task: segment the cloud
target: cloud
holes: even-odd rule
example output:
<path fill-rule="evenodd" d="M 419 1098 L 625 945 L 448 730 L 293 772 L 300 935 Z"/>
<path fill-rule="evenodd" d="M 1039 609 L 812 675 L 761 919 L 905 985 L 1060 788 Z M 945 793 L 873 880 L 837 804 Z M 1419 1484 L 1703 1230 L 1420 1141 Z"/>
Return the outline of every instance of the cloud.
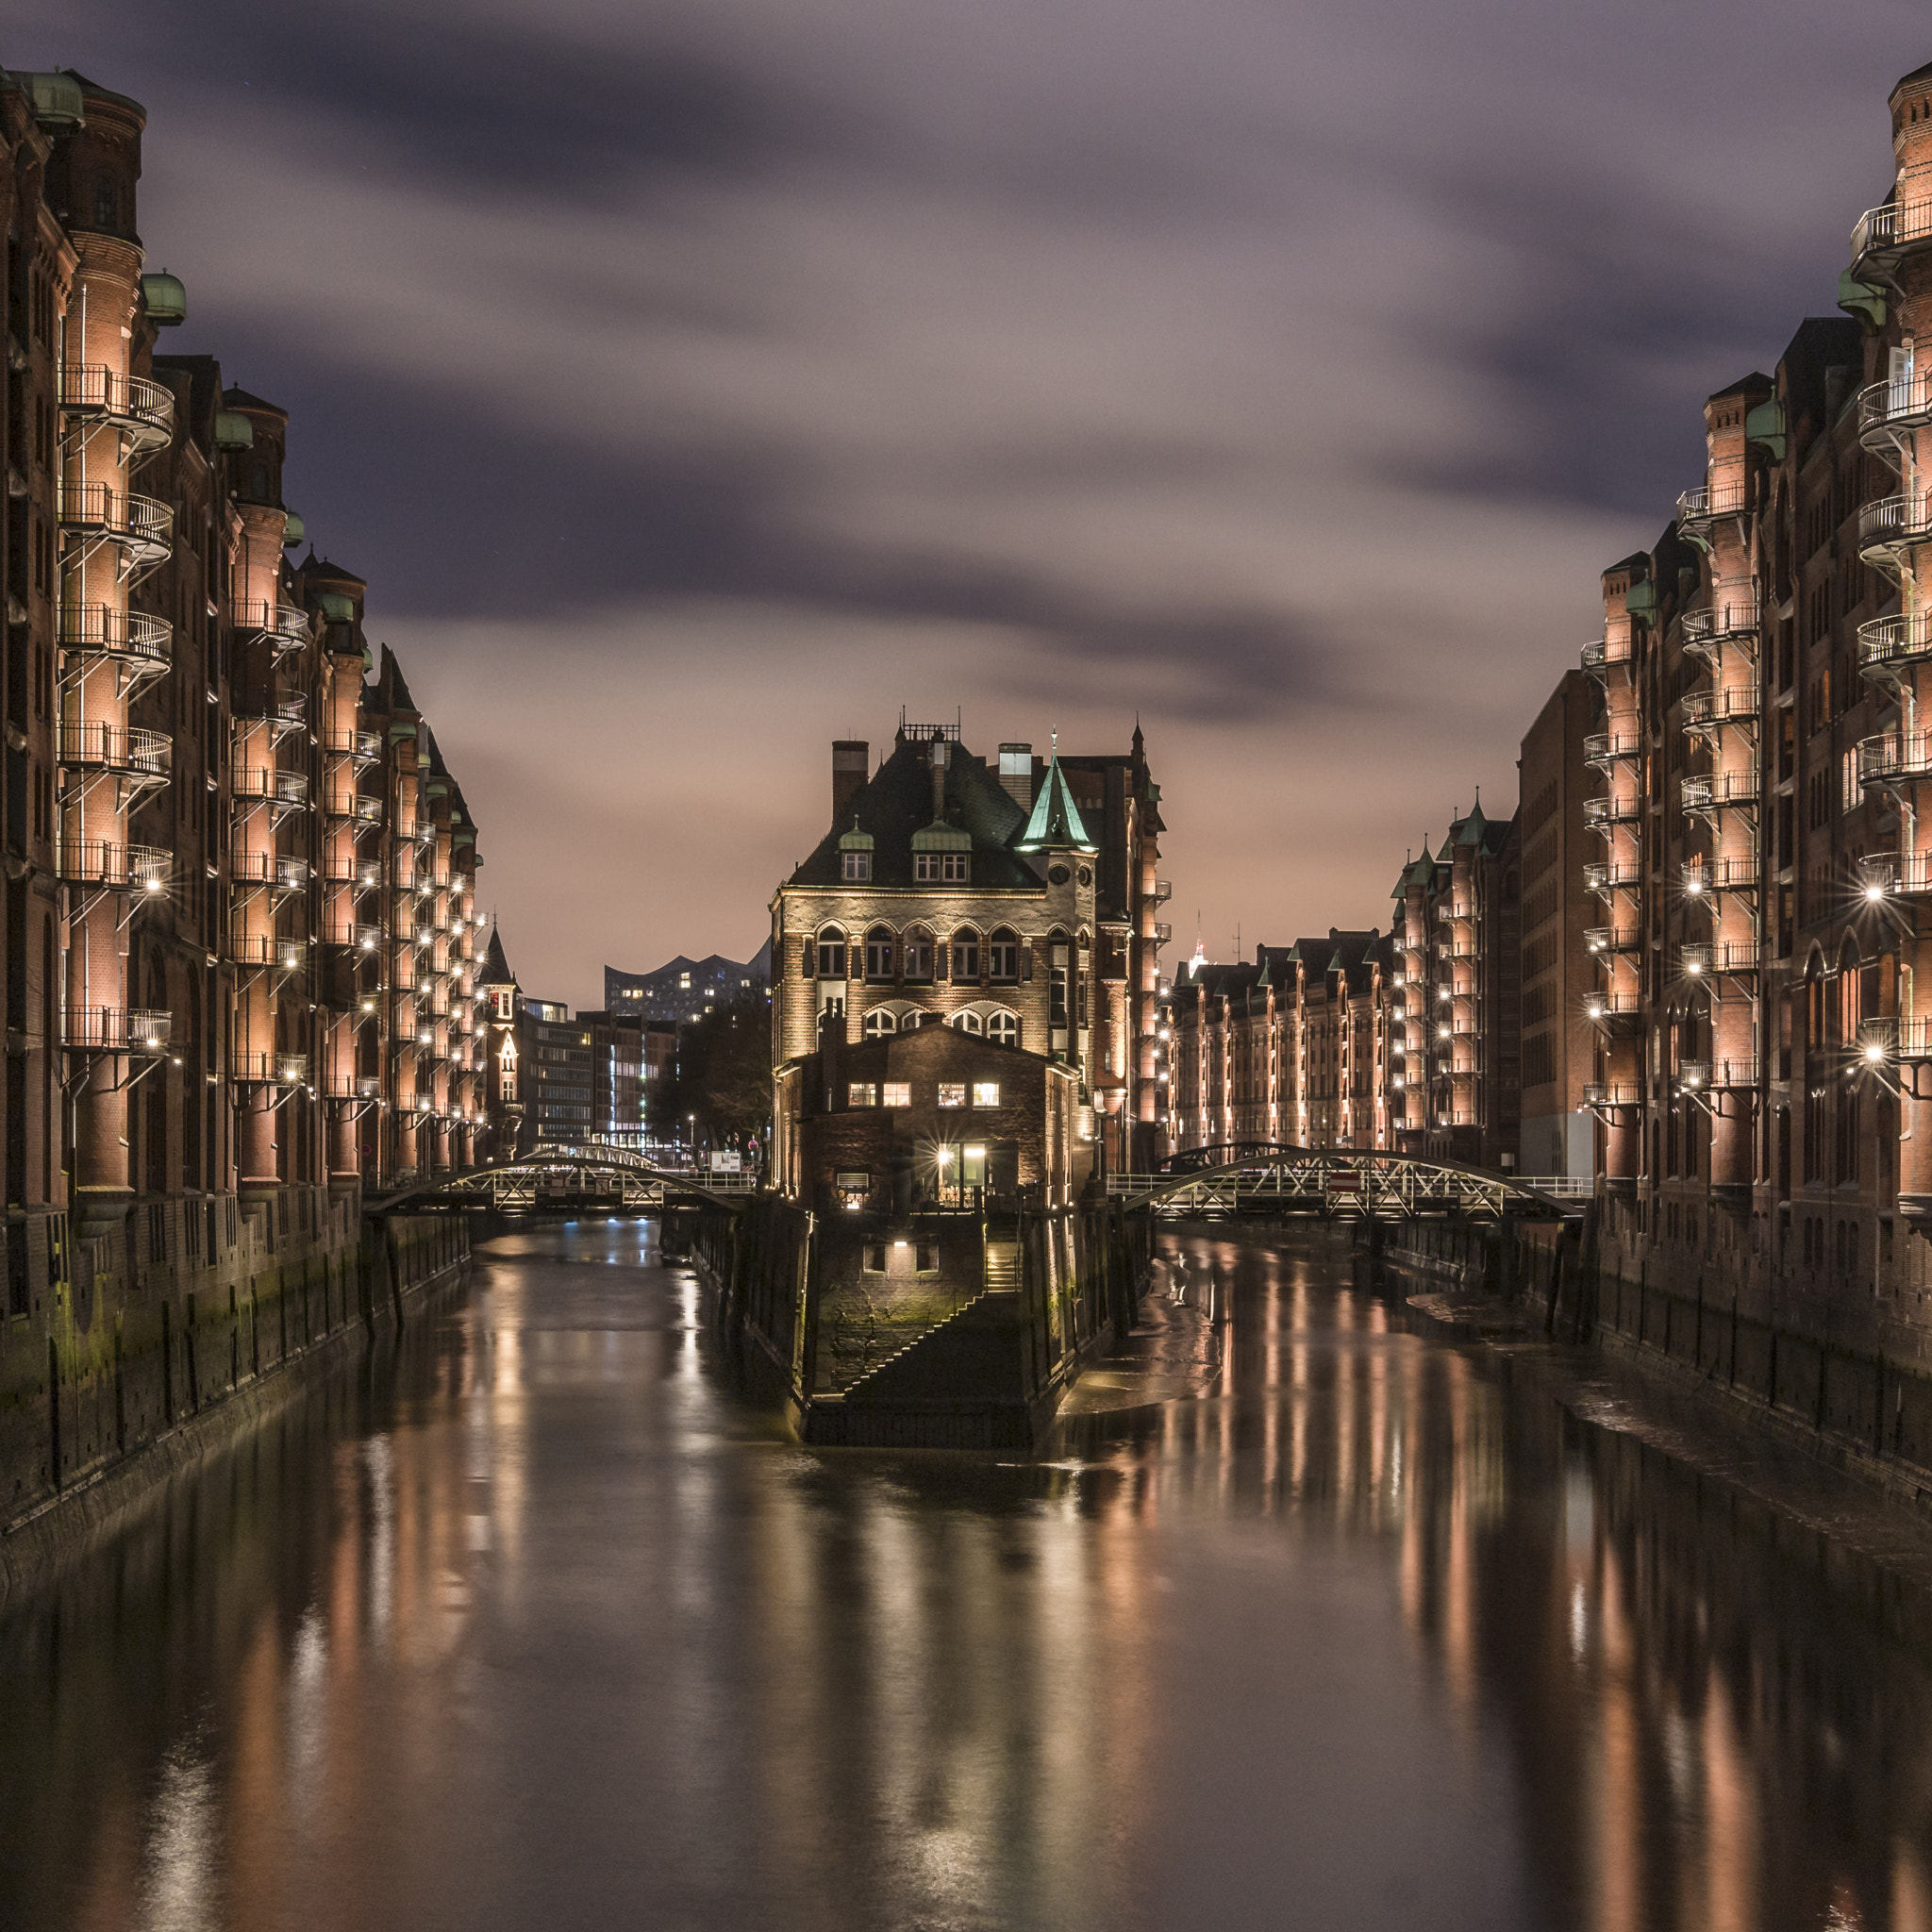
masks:
<path fill-rule="evenodd" d="M 1380 922 L 1401 849 L 1473 791 L 1507 800 L 1517 739 L 1595 622 L 1600 566 L 1654 538 L 1700 460 L 1702 396 L 1776 354 L 1804 313 L 1830 308 L 1849 223 L 1888 180 L 1884 92 L 1927 55 L 1918 10 L 1892 0 L 1681 6 L 1280 0 L 992 0 L 944 10 L 862 0 L 586 0 L 559 11 L 525 0 L 352 0 L 315 15 L 240 5 L 27 0 L 0 58 L 79 67 L 150 106 L 142 223 L 152 253 L 188 279 L 192 317 L 180 341 L 293 411 L 291 494 L 324 547 L 360 571 L 475 805 L 511 950 L 552 991 L 594 1002 L 597 965 L 755 944 L 771 886 L 824 828 L 824 739 L 959 705 L 979 742 L 1062 728 L 1120 746 L 1141 710 L 1165 792 L 1177 904 L 1201 907 L 1208 939 Z"/>

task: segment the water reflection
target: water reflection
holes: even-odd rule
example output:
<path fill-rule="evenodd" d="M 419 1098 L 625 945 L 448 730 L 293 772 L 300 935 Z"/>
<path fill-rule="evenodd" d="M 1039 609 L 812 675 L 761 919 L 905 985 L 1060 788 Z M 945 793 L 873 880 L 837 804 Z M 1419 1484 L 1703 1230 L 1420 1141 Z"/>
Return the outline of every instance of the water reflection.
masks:
<path fill-rule="evenodd" d="M 1224 1291 L 1221 1380 L 1193 1400 L 1071 1420 L 1042 1463 L 799 1450 L 728 1391 L 691 1275 L 659 1267 L 650 1229 L 623 1224 L 537 1233 L 496 1244 L 464 1292 L 414 1324 L 397 1357 L 340 1379 L 233 1457 L 177 1488 L 163 1517 L 0 1629 L 0 1924 L 206 1928 L 591 1925 L 1008 1926 L 1853 1927 L 1932 1932 L 1926 1728 L 1932 1619 L 1923 1593 L 1725 1486 L 1564 1410 L 1547 1359 L 1447 1349 L 1405 1330 L 1401 1300 L 1337 1257 L 1192 1243 L 1189 1270 Z"/>

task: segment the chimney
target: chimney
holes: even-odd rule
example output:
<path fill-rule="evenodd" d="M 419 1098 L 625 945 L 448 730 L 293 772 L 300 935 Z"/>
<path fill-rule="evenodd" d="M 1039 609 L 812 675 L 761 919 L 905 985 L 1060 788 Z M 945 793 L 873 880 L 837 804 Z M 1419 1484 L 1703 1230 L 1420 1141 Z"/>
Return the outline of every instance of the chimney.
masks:
<path fill-rule="evenodd" d="M 933 808 L 933 823 L 938 824 L 945 820 L 944 791 L 949 754 L 948 742 L 941 737 L 935 736 L 932 743 L 931 759 Z"/>
<path fill-rule="evenodd" d="M 1001 785 L 1024 812 L 1030 813 L 1033 803 L 1033 762 L 1031 743 L 1002 743 L 999 748 Z"/>
<path fill-rule="evenodd" d="M 842 819 L 852 799 L 866 783 L 868 766 L 869 745 L 866 741 L 834 741 L 833 747 L 833 816 L 835 824 Z"/>

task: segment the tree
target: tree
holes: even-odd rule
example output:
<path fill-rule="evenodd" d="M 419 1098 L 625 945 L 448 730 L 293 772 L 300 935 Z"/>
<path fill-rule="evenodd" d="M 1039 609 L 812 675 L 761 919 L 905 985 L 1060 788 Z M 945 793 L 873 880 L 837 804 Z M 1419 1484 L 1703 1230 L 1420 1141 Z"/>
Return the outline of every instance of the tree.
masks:
<path fill-rule="evenodd" d="M 680 1031 L 675 1070 L 659 1092 L 659 1121 L 680 1133 L 688 1117 L 693 1117 L 697 1135 L 713 1142 L 736 1144 L 754 1133 L 763 1141 L 768 1134 L 773 1104 L 770 1007 L 765 997 L 754 995 L 717 1006 Z"/>

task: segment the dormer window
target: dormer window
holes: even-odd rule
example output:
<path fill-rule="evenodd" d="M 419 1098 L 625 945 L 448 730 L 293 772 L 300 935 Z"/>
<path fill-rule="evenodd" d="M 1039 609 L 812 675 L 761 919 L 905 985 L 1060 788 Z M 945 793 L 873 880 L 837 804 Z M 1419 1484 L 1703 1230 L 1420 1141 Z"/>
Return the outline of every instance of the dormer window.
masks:
<path fill-rule="evenodd" d="M 872 875 L 872 852 L 862 850 L 846 850 L 841 854 L 843 881 L 850 883 L 869 882 Z"/>
<path fill-rule="evenodd" d="M 923 883 L 964 884 L 969 882 L 970 854 L 962 852 L 922 852 L 914 854 L 915 881 Z"/>

